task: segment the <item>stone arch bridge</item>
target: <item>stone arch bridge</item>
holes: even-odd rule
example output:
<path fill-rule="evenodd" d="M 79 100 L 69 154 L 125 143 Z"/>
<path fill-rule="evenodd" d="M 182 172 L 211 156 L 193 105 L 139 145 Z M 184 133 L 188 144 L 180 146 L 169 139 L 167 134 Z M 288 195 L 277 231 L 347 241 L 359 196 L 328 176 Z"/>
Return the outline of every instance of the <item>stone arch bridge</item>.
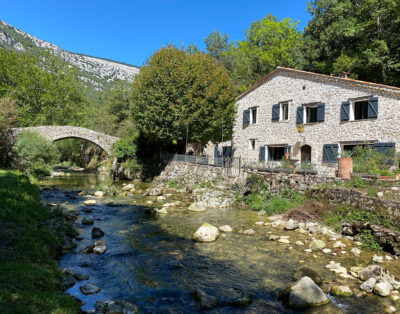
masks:
<path fill-rule="evenodd" d="M 85 128 L 81 127 L 69 126 L 38 126 L 36 127 L 31 127 L 13 128 L 12 131 L 14 137 L 17 137 L 20 132 L 27 130 L 35 131 L 50 141 L 54 142 L 63 139 L 71 138 L 75 138 L 84 139 L 91 142 L 95 144 L 101 148 L 109 155 L 112 153 L 114 144 L 120 139 L 118 137 L 112 136 Z"/>

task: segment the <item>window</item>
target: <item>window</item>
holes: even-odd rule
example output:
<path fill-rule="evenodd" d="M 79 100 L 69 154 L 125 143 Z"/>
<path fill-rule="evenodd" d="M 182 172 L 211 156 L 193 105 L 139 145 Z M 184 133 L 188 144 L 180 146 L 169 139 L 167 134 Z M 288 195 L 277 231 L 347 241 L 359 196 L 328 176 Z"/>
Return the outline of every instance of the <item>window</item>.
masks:
<path fill-rule="evenodd" d="M 251 139 L 250 142 L 250 148 L 251 150 L 255 150 L 256 146 L 256 140 L 255 139 Z"/>
<path fill-rule="evenodd" d="M 323 122 L 325 119 L 325 104 L 323 103 L 316 104 L 314 103 L 315 104 L 310 104 L 297 107 L 296 119 L 296 123 L 299 124 L 310 123 Z"/>
<path fill-rule="evenodd" d="M 281 161 L 285 154 L 285 147 L 283 146 L 279 147 L 268 147 L 268 159 L 274 161 Z"/>
<path fill-rule="evenodd" d="M 318 108 L 316 107 L 306 107 L 306 123 L 312 123 L 317 122 L 317 118 Z"/>
<path fill-rule="evenodd" d="M 368 101 L 356 101 L 358 102 L 354 102 L 354 120 L 368 119 Z"/>
<path fill-rule="evenodd" d="M 323 163 L 337 163 L 339 145 L 337 144 L 324 144 L 323 147 Z"/>
<path fill-rule="evenodd" d="M 288 120 L 289 108 L 289 104 L 287 103 L 282 103 L 281 106 L 281 121 L 286 121 Z"/>
<path fill-rule="evenodd" d="M 257 122 L 257 108 L 253 108 L 249 109 L 251 110 L 251 124 L 256 124 Z"/>

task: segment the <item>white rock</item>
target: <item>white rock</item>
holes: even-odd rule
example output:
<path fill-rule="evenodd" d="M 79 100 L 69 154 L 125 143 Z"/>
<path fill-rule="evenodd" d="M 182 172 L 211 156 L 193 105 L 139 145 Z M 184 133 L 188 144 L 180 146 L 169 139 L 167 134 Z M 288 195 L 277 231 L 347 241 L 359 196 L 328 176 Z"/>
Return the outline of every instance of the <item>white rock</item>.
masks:
<path fill-rule="evenodd" d="M 353 254 L 358 255 L 362 254 L 361 253 L 361 250 L 357 248 L 353 248 L 350 250 Z"/>
<path fill-rule="evenodd" d="M 122 191 L 127 192 L 134 190 L 135 188 L 134 184 L 129 184 L 125 185 L 122 189 Z"/>
<path fill-rule="evenodd" d="M 254 224 L 258 225 L 262 225 L 265 223 L 261 221 L 259 221 Z"/>
<path fill-rule="evenodd" d="M 394 289 L 393 288 L 388 282 L 381 282 L 374 285 L 373 292 L 378 295 L 383 296 L 388 296 L 390 295 L 390 291 Z"/>
<path fill-rule="evenodd" d="M 303 246 L 305 244 L 301 241 L 296 241 L 295 244 L 299 246 Z"/>
<path fill-rule="evenodd" d="M 384 193 L 381 191 L 377 193 L 377 197 L 381 198 L 382 197 L 384 196 Z"/>
<path fill-rule="evenodd" d="M 332 250 L 328 248 L 324 248 L 322 251 L 323 253 L 328 254 L 332 252 Z"/>
<path fill-rule="evenodd" d="M 313 306 L 319 306 L 325 304 L 329 302 L 329 300 L 323 292 L 314 282 L 311 278 L 307 277 L 303 277 L 290 287 L 290 291 L 288 297 L 288 306 L 295 308 L 303 308 Z"/>
<path fill-rule="evenodd" d="M 379 263 L 383 263 L 384 262 L 384 258 L 382 256 L 374 255 L 372 259 L 372 261 Z"/>
<path fill-rule="evenodd" d="M 192 204 L 191 204 L 188 209 L 189 211 L 198 212 L 202 212 L 206 211 L 206 209 L 205 205 L 201 202 L 196 202 Z"/>
<path fill-rule="evenodd" d="M 195 241 L 202 242 L 211 242 L 216 240 L 219 234 L 219 229 L 207 223 L 205 223 L 194 233 L 193 238 Z"/>
<path fill-rule="evenodd" d="M 278 241 L 279 243 L 290 244 L 290 241 L 289 240 L 284 238 L 280 238 Z"/>
<path fill-rule="evenodd" d="M 345 244 L 340 241 L 336 241 L 333 245 L 333 248 L 342 248 L 346 247 L 346 244 Z"/>
<path fill-rule="evenodd" d="M 361 283 L 360 289 L 366 292 L 371 293 L 373 290 L 374 286 L 376 283 L 376 279 L 372 277 L 371 277 L 362 284 Z"/>
<path fill-rule="evenodd" d="M 255 233 L 256 232 L 252 229 L 246 229 L 248 230 L 244 230 L 243 233 L 244 234 L 251 235 Z"/>
<path fill-rule="evenodd" d="M 84 205 L 89 206 L 95 205 L 96 204 L 96 200 L 85 200 L 84 203 Z"/>
<path fill-rule="evenodd" d="M 95 191 L 94 194 L 94 196 L 99 197 L 103 197 L 104 195 L 103 191 Z"/>
<path fill-rule="evenodd" d="M 385 259 L 389 261 L 392 260 L 394 259 L 390 256 L 388 255 L 385 255 Z"/>
<path fill-rule="evenodd" d="M 304 252 L 309 253 L 313 252 L 312 251 L 311 249 L 305 249 Z"/>
<path fill-rule="evenodd" d="M 167 198 L 164 196 L 158 196 L 157 199 L 159 201 L 165 200 Z"/>
<path fill-rule="evenodd" d="M 231 232 L 234 230 L 230 227 L 232 226 L 226 225 L 222 225 L 224 226 L 220 226 L 219 229 L 220 231 L 225 232 Z"/>
<path fill-rule="evenodd" d="M 387 306 L 386 309 L 386 313 L 394 313 L 398 310 L 393 306 Z"/>
<path fill-rule="evenodd" d="M 325 248 L 326 246 L 325 242 L 324 241 L 315 239 L 316 240 L 312 240 L 309 245 L 309 248 L 313 250 L 321 250 Z"/>
<path fill-rule="evenodd" d="M 159 209 L 155 209 L 155 212 L 159 214 L 168 214 L 168 213 L 167 209 L 163 207 L 164 208 Z"/>

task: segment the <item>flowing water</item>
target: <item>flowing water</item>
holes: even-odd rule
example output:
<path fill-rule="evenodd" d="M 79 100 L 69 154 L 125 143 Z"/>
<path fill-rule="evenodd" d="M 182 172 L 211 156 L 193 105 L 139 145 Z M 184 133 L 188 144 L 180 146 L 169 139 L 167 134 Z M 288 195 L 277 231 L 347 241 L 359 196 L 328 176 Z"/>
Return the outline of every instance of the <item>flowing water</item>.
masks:
<path fill-rule="evenodd" d="M 81 309 L 92 309 L 97 300 L 109 300 L 126 299 L 138 305 L 142 313 L 194 313 L 203 311 L 193 296 L 195 289 L 200 289 L 218 298 L 220 306 L 210 311 L 216 313 L 295 313 L 279 301 L 279 293 L 293 281 L 293 275 L 299 266 L 306 265 L 318 271 L 327 282 L 338 279 L 323 267 L 333 258 L 320 253 L 315 256 L 305 253 L 303 249 L 267 240 L 269 230 L 279 235 L 284 233 L 271 227 L 256 226 L 254 222 L 267 219 L 252 211 L 237 208 L 209 210 L 204 213 L 188 212 L 186 206 L 179 209 L 170 209 L 167 215 L 149 214 L 145 207 L 160 205 L 155 197 L 145 197 L 140 194 L 113 198 L 95 198 L 97 202 L 90 214 L 95 220 L 94 225 L 80 227 L 79 232 L 83 238 L 75 250 L 62 256 L 59 263 L 60 268 L 67 268 L 90 276 L 89 280 L 78 282 L 67 291 L 87 303 Z M 94 196 L 77 196 L 80 190 L 94 191 L 99 184 L 110 183 L 108 177 L 100 177 L 93 174 L 70 174 L 66 176 L 42 181 L 41 185 L 57 185 L 59 190 L 42 190 L 43 200 L 60 204 L 67 209 L 77 209 L 80 213 L 78 223 L 85 214 L 83 201 Z M 322 307 L 304 310 L 308 313 L 382 313 L 391 300 L 370 295 L 362 298 L 336 298 L 329 296 L 331 303 Z M 233 233 L 221 234 L 215 243 L 196 243 L 192 241 L 192 236 L 199 226 L 206 222 L 219 226 L 227 224 L 234 229 Z M 105 234 L 102 240 L 106 243 L 107 251 L 102 255 L 79 253 L 85 246 L 93 243 L 91 232 L 93 226 L 101 227 Z M 89 282 L 94 283 L 102 289 L 99 293 L 85 296 L 80 292 L 79 286 Z M 349 268 L 357 264 L 356 259 L 349 256 L 334 259 Z M 183 193 L 168 196 L 164 203 L 179 200 L 187 204 L 191 203 Z M 307 237 L 295 232 L 285 233 L 291 235 L 291 241 L 303 240 Z M 237 231 L 251 228 L 256 231 L 255 235 L 246 235 Z M 239 306 L 245 298 L 252 300 L 249 306 Z M 109 201 L 121 204 L 120 208 L 107 206 Z M 154 205 L 146 205 L 148 200 L 152 200 Z M 87 261 L 88 267 L 78 266 Z"/>

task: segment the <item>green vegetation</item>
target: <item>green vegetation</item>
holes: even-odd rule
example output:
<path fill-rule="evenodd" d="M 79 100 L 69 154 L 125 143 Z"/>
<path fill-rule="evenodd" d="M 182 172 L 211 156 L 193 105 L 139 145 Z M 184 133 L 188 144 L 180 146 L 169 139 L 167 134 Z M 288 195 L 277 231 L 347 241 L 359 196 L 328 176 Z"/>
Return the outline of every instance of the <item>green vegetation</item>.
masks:
<path fill-rule="evenodd" d="M 15 159 L 16 167 L 27 174 L 36 177 L 42 177 L 50 175 L 52 168 L 59 160 L 59 153 L 55 145 L 34 131 L 22 131 L 19 135 L 13 149 L 15 154 Z"/>
<path fill-rule="evenodd" d="M 383 153 L 379 152 L 370 145 L 366 145 L 363 147 L 358 145 L 354 150 L 352 154 L 353 160 L 353 171 L 363 173 L 380 173 L 380 172 L 388 174 L 390 173 L 389 170 L 393 165 L 394 155 L 395 157 L 395 152 L 389 151 L 387 153 Z"/>
<path fill-rule="evenodd" d="M 11 155 L 11 150 L 12 144 L 11 146 L 10 128 L 17 126 L 17 112 L 15 106 L 15 101 L 9 98 L 0 98 L 0 167 L 7 167 L 11 164 L 12 160 Z"/>
<path fill-rule="evenodd" d="M 62 274 L 57 268 L 56 256 L 60 251 L 63 232 L 70 232 L 63 223 L 62 213 L 57 209 L 51 211 L 47 208 L 42 206 L 39 195 L 39 188 L 29 183 L 29 178 L 17 172 L 5 171 L 0 171 L 0 197 L 1 201 L 0 230 L 0 313 L 77 313 L 79 308 L 76 302 L 61 291 L 60 284 L 62 280 Z"/>
<path fill-rule="evenodd" d="M 224 139 L 229 139 L 231 135 L 233 122 L 235 117 L 235 95 L 233 86 L 225 68 L 210 56 L 203 53 L 188 53 L 183 49 L 179 49 L 170 45 L 155 52 L 141 69 L 133 84 L 132 117 L 138 129 L 144 136 L 162 147 L 181 152 L 185 147 L 186 137 L 188 133 L 188 141 L 205 144 L 209 141 L 220 141 L 222 129 L 224 133 Z"/>
<path fill-rule="evenodd" d="M 167 183 L 167 186 L 170 188 L 180 189 L 184 188 L 184 186 L 181 182 L 181 181 L 177 179 L 173 179 L 171 180 Z"/>
<path fill-rule="evenodd" d="M 363 209 L 358 209 L 350 206 L 342 205 L 336 205 L 338 206 L 333 206 L 331 210 L 329 210 L 323 219 L 326 224 L 333 227 L 340 232 L 342 223 L 348 221 L 357 221 L 368 222 L 372 224 L 376 224 L 380 225 L 400 231 L 400 219 L 391 219 L 387 213 L 384 210 L 380 211 L 370 211 Z"/>
<path fill-rule="evenodd" d="M 341 71 L 352 72 L 352 77 L 368 81 L 383 83 L 400 86 L 400 77 L 398 73 L 400 65 L 400 42 L 397 35 L 400 28 L 400 2 L 393 0 L 384 0 L 380 1 L 370 0 L 361 1 L 343 0 L 314 0 L 309 3 L 308 10 L 312 17 L 304 32 L 304 43 L 303 54 L 304 62 L 302 66 L 304 69 L 326 74 L 337 73 Z"/>
<path fill-rule="evenodd" d="M 373 235 L 372 236 L 371 230 L 368 230 L 364 229 L 361 234 L 361 237 L 363 245 L 362 245 L 364 249 L 371 250 L 379 251 L 383 249 L 382 248 Z"/>

